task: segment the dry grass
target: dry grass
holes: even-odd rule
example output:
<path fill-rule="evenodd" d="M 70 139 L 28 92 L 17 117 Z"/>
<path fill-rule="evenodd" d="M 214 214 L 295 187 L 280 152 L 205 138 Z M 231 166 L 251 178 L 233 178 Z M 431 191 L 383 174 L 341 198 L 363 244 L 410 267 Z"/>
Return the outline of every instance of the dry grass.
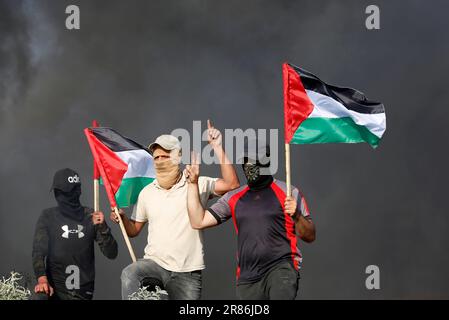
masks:
<path fill-rule="evenodd" d="M 148 291 L 147 288 L 149 287 L 145 287 L 139 288 L 140 289 L 136 292 L 135 292 L 128 296 L 129 301 L 130 300 L 161 300 L 165 299 L 168 295 L 168 293 L 164 290 L 160 289 L 160 287 L 156 286 L 156 291 Z"/>
<path fill-rule="evenodd" d="M 30 298 L 31 294 L 30 290 L 20 285 L 19 282 L 23 277 L 17 272 L 12 271 L 9 278 L 2 277 L 2 280 L 0 280 L 0 300 L 27 300 Z"/>

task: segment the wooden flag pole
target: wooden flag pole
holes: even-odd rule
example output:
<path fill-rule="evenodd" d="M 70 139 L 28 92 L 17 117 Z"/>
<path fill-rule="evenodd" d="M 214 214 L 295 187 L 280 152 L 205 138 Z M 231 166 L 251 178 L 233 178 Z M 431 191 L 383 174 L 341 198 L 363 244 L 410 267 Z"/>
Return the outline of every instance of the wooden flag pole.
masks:
<path fill-rule="evenodd" d="M 291 176 L 290 157 L 290 146 L 287 142 L 285 145 L 285 152 L 286 170 L 286 177 L 287 195 L 288 197 L 291 196 Z"/>
<path fill-rule="evenodd" d="M 93 174 L 94 176 L 93 183 L 94 181 L 94 211 L 96 212 L 100 211 L 99 194 L 99 171 L 94 159 L 93 163 L 94 169 L 93 168 L 94 172 Z M 95 119 L 92 124 L 93 127 L 98 127 L 98 123 Z"/>
<path fill-rule="evenodd" d="M 113 209 L 115 213 L 118 218 L 120 227 L 126 244 L 133 262 L 136 262 L 136 257 L 133 249 L 128 236 L 122 220 L 117 207 L 114 207 Z"/>
<path fill-rule="evenodd" d="M 96 212 L 100 211 L 99 196 L 99 179 L 94 179 L 94 211 Z"/>

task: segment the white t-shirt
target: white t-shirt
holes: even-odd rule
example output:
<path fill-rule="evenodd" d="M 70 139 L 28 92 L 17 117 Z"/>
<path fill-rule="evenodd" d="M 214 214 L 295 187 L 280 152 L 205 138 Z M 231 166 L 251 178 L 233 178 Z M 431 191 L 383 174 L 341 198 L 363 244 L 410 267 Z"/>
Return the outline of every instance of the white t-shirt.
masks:
<path fill-rule="evenodd" d="M 148 242 L 145 248 L 144 259 L 151 259 L 165 269 L 174 272 L 190 272 L 196 270 L 200 270 L 205 268 L 204 259 L 202 231 L 193 229 L 190 224 L 187 207 L 187 194 L 188 184 L 183 173 L 179 182 L 170 189 L 164 189 L 158 185 L 157 180 L 145 187 L 139 194 L 137 203 L 134 208 L 131 219 L 138 222 L 148 222 Z M 206 208 L 209 197 L 214 194 L 215 184 L 216 178 L 204 177 L 199 177 L 198 182 L 201 204 Z"/>

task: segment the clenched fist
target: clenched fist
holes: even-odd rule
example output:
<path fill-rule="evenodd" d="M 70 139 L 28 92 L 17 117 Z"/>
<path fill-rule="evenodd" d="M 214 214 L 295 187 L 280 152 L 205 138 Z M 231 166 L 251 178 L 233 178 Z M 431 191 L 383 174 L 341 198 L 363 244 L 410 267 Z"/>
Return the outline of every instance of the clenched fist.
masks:
<path fill-rule="evenodd" d="M 295 214 L 297 207 L 297 203 L 295 198 L 291 196 L 285 198 L 284 206 L 285 208 L 285 212 L 291 216 L 292 216 Z"/>
<path fill-rule="evenodd" d="M 96 212 L 93 212 L 92 215 L 92 223 L 95 225 L 103 224 L 105 220 L 104 218 L 104 214 L 100 211 Z"/>
<path fill-rule="evenodd" d="M 119 219 L 114 211 L 111 211 L 110 217 L 111 221 L 116 222 L 114 223 L 119 223 Z M 121 209 L 118 209 L 118 211 L 120 215 L 121 216 L 122 216 L 126 213 Z M 123 218 L 122 219 L 123 221 Z"/>

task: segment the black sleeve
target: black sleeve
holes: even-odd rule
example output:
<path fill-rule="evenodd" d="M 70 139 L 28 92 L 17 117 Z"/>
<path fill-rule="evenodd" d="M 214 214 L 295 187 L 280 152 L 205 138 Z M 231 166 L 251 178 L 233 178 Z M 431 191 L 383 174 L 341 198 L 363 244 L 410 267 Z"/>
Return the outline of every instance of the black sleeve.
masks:
<path fill-rule="evenodd" d="M 46 263 L 45 265 L 47 254 L 48 256 L 49 241 L 47 216 L 44 211 L 39 218 L 36 225 L 33 243 L 32 258 L 32 262 L 34 271 L 36 278 L 46 275 Z"/>
<path fill-rule="evenodd" d="M 109 259 L 115 259 L 118 254 L 118 247 L 117 243 L 112 234 L 110 229 L 105 222 L 100 225 L 95 225 L 96 236 L 95 238 L 104 256 L 105 256 Z"/>
<path fill-rule="evenodd" d="M 212 216 L 216 219 L 217 223 L 217 225 L 222 223 L 222 221 L 219 215 L 210 207 L 206 210 L 210 212 Z"/>
<path fill-rule="evenodd" d="M 217 224 L 221 224 L 221 223 L 225 222 L 232 217 L 232 214 L 231 209 L 229 204 L 230 192 L 229 192 L 224 195 L 215 203 L 207 209 L 217 221 Z"/>

